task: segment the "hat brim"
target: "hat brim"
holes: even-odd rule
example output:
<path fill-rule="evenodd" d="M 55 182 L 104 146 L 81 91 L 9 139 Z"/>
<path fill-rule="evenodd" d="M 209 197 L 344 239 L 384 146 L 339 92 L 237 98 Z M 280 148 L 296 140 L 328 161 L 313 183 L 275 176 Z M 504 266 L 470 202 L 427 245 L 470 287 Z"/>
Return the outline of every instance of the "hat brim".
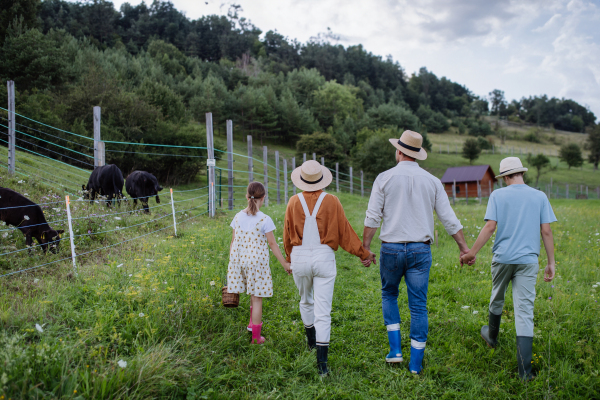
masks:
<path fill-rule="evenodd" d="M 399 139 L 389 139 L 390 143 L 397 149 L 404 154 L 408 155 L 410 157 L 414 158 L 418 160 L 423 160 L 427 159 L 427 154 L 426 152 L 422 147 L 419 152 L 409 150 L 405 148 L 400 146 L 398 143 Z"/>
<path fill-rule="evenodd" d="M 315 191 L 323 189 L 331 184 L 333 178 L 331 171 L 327 168 L 321 165 L 321 169 L 323 176 L 322 180 L 314 184 L 310 184 L 302 181 L 301 176 L 301 166 L 293 170 L 291 174 L 291 179 L 295 186 L 299 189 L 303 191 Z"/>
<path fill-rule="evenodd" d="M 512 169 L 496 176 L 494 177 L 497 178 L 503 177 L 509 175 L 510 175 L 521 172 L 525 172 L 528 171 L 528 168 L 522 167 L 520 168 L 518 168 Z"/>

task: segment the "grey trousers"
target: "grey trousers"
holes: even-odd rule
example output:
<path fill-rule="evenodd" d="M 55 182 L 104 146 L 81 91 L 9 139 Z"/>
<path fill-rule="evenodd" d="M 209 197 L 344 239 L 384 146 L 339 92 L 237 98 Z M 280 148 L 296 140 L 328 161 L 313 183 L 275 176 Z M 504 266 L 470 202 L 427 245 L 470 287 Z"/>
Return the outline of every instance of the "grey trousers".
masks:
<path fill-rule="evenodd" d="M 533 316 L 535 296 L 536 294 L 535 287 L 537 275 L 539 268 L 539 264 L 505 264 L 493 262 L 491 268 L 493 284 L 489 308 L 490 312 L 496 315 L 502 314 L 505 299 L 505 295 L 509 282 L 512 282 L 512 286 L 514 309 L 516 332 L 517 336 L 533 337 Z"/>

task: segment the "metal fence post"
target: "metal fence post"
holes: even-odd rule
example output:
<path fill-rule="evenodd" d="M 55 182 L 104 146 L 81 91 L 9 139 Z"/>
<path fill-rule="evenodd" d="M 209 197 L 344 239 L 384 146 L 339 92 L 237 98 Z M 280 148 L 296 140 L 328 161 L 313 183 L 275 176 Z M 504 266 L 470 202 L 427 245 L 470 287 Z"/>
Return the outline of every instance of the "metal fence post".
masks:
<path fill-rule="evenodd" d="M 296 169 L 295 157 L 292 157 L 292 171 Z M 296 187 L 292 181 L 292 187 L 293 195 L 296 195 Z"/>
<path fill-rule="evenodd" d="M 481 195 L 481 186 L 480 181 L 477 181 L 477 193 L 479 200 L 479 201 L 480 206 L 482 202 Z"/>
<path fill-rule="evenodd" d="M 303 153 L 303 163 L 306 162 L 306 153 Z"/>
<path fill-rule="evenodd" d="M 350 193 L 353 194 L 353 168 L 351 167 L 349 168 L 350 184 Z"/>
<path fill-rule="evenodd" d="M 283 161 L 283 165 L 284 183 L 284 203 L 287 204 L 288 202 L 288 182 L 287 165 L 287 161 L 284 157 Z"/>
<path fill-rule="evenodd" d="M 269 206 L 269 201 L 268 174 L 268 163 L 267 165 L 268 157 L 268 151 L 267 146 L 263 146 L 263 161 L 264 185 L 266 193 L 264 202 L 265 206 Z"/>
<path fill-rule="evenodd" d="M 248 162 L 248 171 L 249 183 L 250 183 L 254 181 L 253 177 L 253 173 L 252 142 L 252 137 L 251 135 L 247 135 L 247 142 Z"/>
<path fill-rule="evenodd" d="M 94 144 L 94 167 L 98 167 L 101 166 L 101 151 L 99 143 L 101 140 L 101 107 L 97 106 L 93 106 L 93 122 Z"/>
<path fill-rule="evenodd" d="M 316 161 L 316 153 L 313 153 L 313 160 Z"/>
<path fill-rule="evenodd" d="M 228 209 L 233 210 L 234 206 L 234 202 L 233 183 L 234 179 L 233 174 L 233 127 L 232 120 L 226 120 L 227 138 L 227 148 L 228 170 Z"/>
<path fill-rule="evenodd" d="M 454 206 L 456 202 L 456 180 L 454 180 L 453 183 L 452 188 L 453 204 Z"/>
<path fill-rule="evenodd" d="M 176 216 L 175 212 L 173 196 L 173 190 L 171 187 L 170 190 L 171 202 L 172 208 L 172 212 L 174 225 L 174 235 L 177 236 L 176 220 Z M 209 195 L 211 190 L 210 186 L 209 185 Z M 209 207 L 210 209 L 210 205 L 209 203 Z"/>
<path fill-rule="evenodd" d="M 280 160 L 279 159 L 279 151 L 275 151 L 275 161 L 276 177 L 277 197 L 277 204 L 281 204 L 280 182 L 279 165 Z"/>
<path fill-rule="evenodd" d="M 73 267 L 74 275 L 77 276 L 78 274 L 76 263 L 76 255 L 74 242 L 74 238 L 72 224 L 72 219 L 70 209 L 70 200 L 68 194 L 65 198 L 66 202 L 66 207 L 69 229 L 70 242 L 71 248 L 71 252 Z"/>
<path fill-rule="evenodd" d="M 208 165 L 209 182 L 209 213 L 210 217 L 214 217 L 215 215 L 216 190 L 215 185 L 215 169 L 213 132 L 213 128 L 212 113 L 206 113 L 206 122 L 207 144 L 207 155 L 209 162 L 214 163 Z"/>
<path fill-rule="evenodd" d="M 10 174 L 14 174 L 16 166 L 16 140 L 15 125 L 16 121 L 15 106 L 15 94 L 14 90 L 15 88 L 14 81 L 7 81 L 8 99 L 8 168 Z"/>
<path fill-rule="evenodd" d="M 321 165 L 324 166 L 324 157 L 321 157 Z"/>
<path fill-rule="evenodd" d="M 339 192 L 339 163 L 336 163 L 336 192 Z"/>
<path fill-rule="evenodd" d="M 468 184 L 469 183 L 465 182 L 465 189 L 466 201 L 466 205 L 468 205 Z"/>

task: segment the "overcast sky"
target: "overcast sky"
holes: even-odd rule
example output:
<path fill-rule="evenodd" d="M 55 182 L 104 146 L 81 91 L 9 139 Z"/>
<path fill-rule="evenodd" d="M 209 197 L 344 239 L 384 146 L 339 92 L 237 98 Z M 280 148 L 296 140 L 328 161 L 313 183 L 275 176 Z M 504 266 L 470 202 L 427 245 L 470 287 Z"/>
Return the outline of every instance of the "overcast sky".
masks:
<path fill-rule="evenodd" d="M 362 43 L 368 51 L 383 56 L 392 55 L 410 75 L 424 65 L 439 77 L 443 76 L 465 85 L 477 95 L 485 96 L 495 88 L 504 90 L 508 100 L 525 96 L 546 94 L 551 97 L 571 98 L 588 107 L 600 118 L 600 0 L 422 0 L 416 1 L 396 0 L 239 0 L 234 2 L 243 6 L 242 14 L 264 32 L 275 30 L 287 37 L 305 42 L 330 28 L 332 32 L 340 38 L 338 43 L 345 46 Z M 172 0 L 175 6 L 190 18 L 195 19 L 208 14 L 226 14 L 230 3 L 219 0 Z M 117 8 L 126 1 L 113 0 Z M 139 4 L 142 0 L 130 0 L 130 4 Z"/>

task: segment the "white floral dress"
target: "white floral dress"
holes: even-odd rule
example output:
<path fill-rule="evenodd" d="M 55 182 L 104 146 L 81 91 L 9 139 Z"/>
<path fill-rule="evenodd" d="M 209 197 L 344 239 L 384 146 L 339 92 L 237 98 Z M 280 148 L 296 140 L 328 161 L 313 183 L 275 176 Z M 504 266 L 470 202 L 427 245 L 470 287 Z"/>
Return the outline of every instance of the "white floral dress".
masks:
<path fill-rule="evenodd" d="M 241 293 L 245 292 L 258 297 L 272 297 L 273 293 L 273 286 L 271 272 L 269 265 L 269 250 L 266 235 L 262 233 L 262 226 L 265 222 L 265 218 L 262 218 L 249 232 L 242 229 L 238 220 L 239 216 L 235 217 L 235 237 L 231 247 L 227 278 L 229 293 Z"/>

